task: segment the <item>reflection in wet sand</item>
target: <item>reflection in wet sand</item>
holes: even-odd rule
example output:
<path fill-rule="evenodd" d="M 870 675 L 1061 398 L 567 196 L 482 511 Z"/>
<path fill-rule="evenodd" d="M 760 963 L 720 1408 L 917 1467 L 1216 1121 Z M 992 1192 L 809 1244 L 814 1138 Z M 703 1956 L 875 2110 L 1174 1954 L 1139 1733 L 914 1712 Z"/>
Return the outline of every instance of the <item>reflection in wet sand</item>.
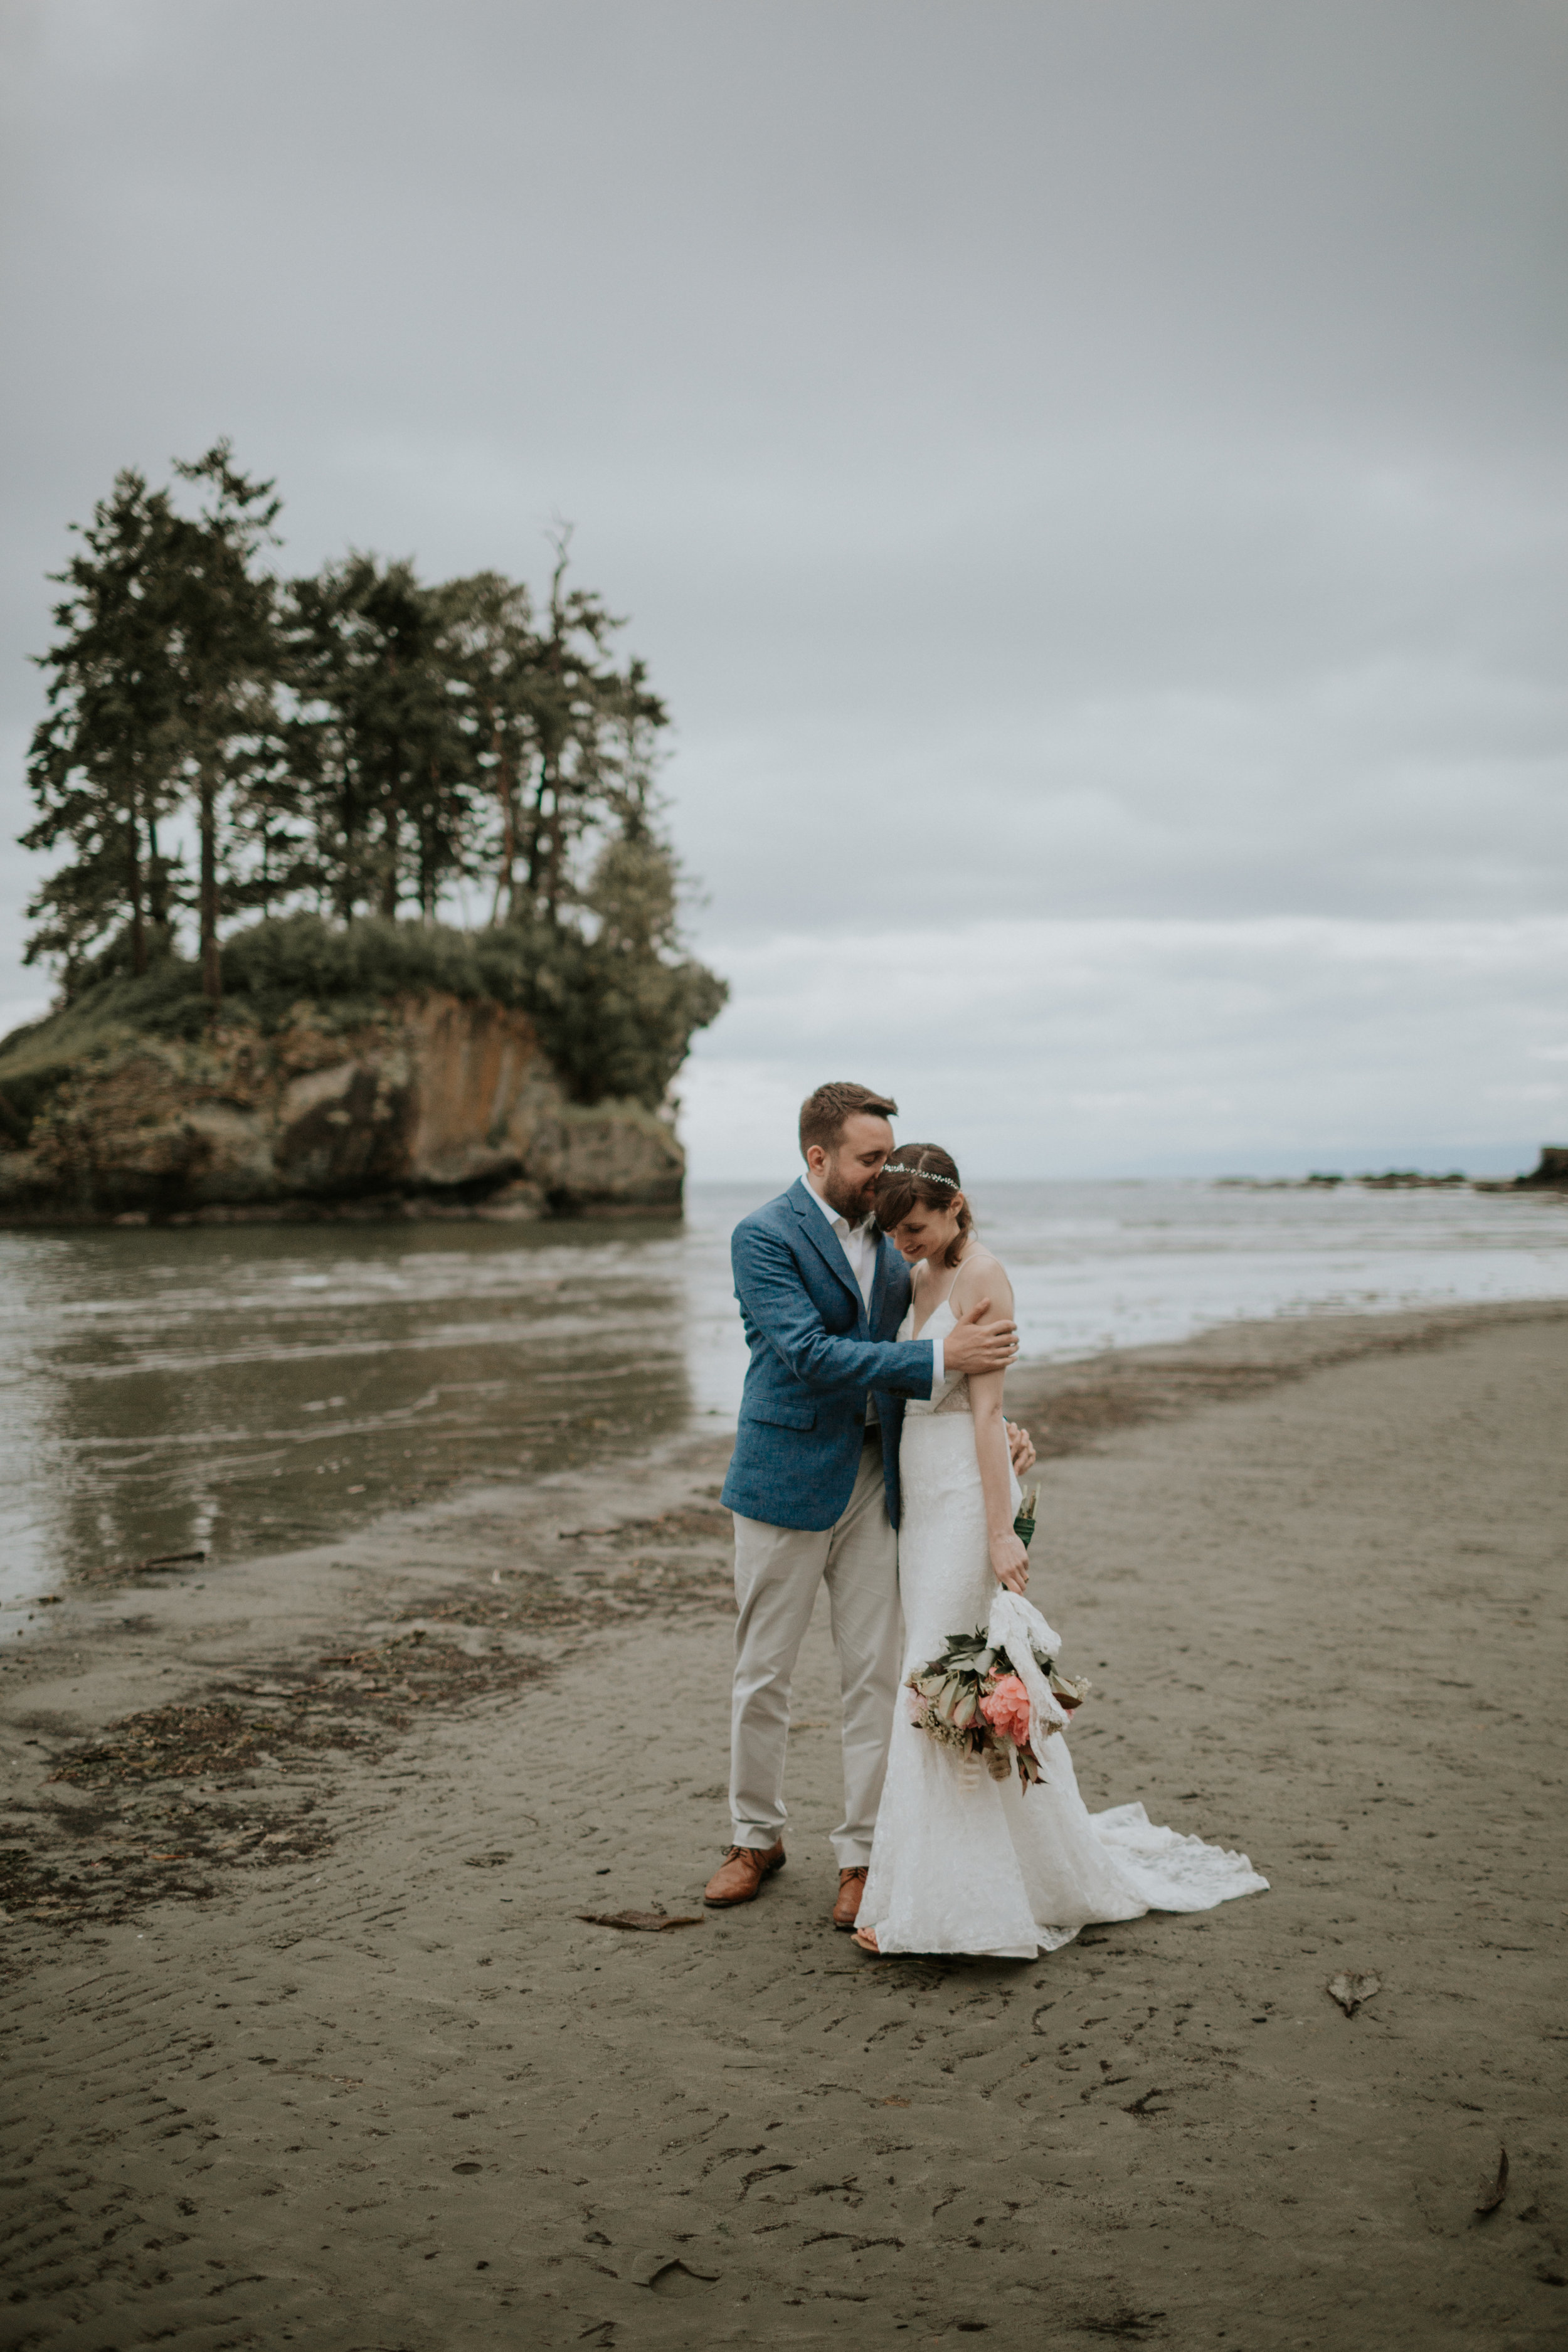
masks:
<path fill-rule="evenodd" d="M 647 1237 L 621 1227 L 613 1238 L 451 1228 L 335 1231 L 135 1232 L 10 1238 L 11 1344 L 4 1398 L 13 1481 L 12 1589 L 200 1546 L 231 1558 L 327 1539 L 458 1478 L 516 1479 L 646 1444 L 689 1418 L 679 1254 L 666 1223 Z"/>
<path fill-rule="evenodd" d="M 695 1187 L 685 1223 L 176 1228 L 0 1234 L 0 1473 L 6 1538 L 0 1595 L 20 1596 L 154 1556 L 205 1549 L 231 1560 L 339 1538 L 462 1479 L 500 1483 L 599 1463 L 611 1490 L 617 1466 L 692 1422 L 722 1428 L 738 1402 L 745 1355 L 728 1272 L 732 1223 L 774 1186 Z M 1012 1270 L 1026 1356 L 1061 1360 L 1184 1338 L 1236 1318 L 1568 1295 L 1568 1210 L 1557 1195 L 1227 1190 L 1203 1182 L 977 1185 L 980 1223 Z"/>

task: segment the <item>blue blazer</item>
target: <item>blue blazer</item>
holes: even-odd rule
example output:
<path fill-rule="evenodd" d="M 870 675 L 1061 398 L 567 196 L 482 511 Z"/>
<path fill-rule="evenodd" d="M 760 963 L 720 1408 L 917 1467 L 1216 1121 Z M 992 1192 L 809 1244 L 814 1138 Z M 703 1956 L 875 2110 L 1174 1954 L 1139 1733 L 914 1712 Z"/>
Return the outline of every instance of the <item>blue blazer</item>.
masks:
<path fill-rule="evenodd" d="M 932 1346 L 929 1340 L 899 1342 L 893 1338 L 910 1303 L 910 1279 L 903 1259 L 889 1240 L 879 1242 L 868 1312 L 839 1241 L 802 1180 L 738 1223 L 731 1241 L 734 1282 L 750 1352 L 734 1453 L 722 1492 L 722 1504 L 743 1516 L 791 1529 L 820 1531 L 832 1528 L 847 1506 L 859 1466 L 868 1391 L 878 1407 L 889 1519 L 899 1525 L 899 1444 L 906 1396 L 929 1397 L 932 1381 Z"/>

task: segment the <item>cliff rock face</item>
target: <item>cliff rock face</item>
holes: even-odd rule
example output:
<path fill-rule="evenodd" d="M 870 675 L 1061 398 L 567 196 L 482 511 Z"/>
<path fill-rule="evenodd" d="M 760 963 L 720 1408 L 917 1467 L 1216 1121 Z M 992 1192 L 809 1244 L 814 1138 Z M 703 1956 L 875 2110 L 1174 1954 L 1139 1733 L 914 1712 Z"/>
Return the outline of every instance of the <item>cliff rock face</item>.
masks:
<path fill-rule="evenodd" d="M 639 1105 L 610 1102 L 589 1109 L 568 1102 L 526 1016 L 495 1003 L 436 994 L 392 1000 L 348 1027 L 327 1008 L 301 1003 L 279 1030 L 225 1017 L 197 1041 L 126 1032 L 96 1041 L 51 1082 L 19 1149 L 0 1152 L 0 1215 L 14 1220 L 194 1217 L 205 1221 L 352 1209 L 530 1218 L 548 1214 L 679 1214 L 685 1160 L 670 1126 Z M 28 1051 L 47 1053 L 42 1034 L 18 1042 L 5 1060 L 26 1081 Z"/>

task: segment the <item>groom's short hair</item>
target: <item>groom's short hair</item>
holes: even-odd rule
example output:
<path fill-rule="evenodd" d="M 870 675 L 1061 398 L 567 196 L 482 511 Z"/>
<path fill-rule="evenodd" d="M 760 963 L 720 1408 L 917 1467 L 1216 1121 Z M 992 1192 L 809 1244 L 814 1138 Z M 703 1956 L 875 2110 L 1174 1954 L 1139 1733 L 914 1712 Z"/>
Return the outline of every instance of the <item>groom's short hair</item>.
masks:
<path fill-rule="evenodd" d="M 799 1146 L 803 1159 L 813 1143 L 831 1151 L 841 1139 L 847 1118 L 858 1112 L 890 1119 L 898 1115 L 898 1106 L 891 1098 L 852 1082 L 832 1082 L 817 1087 L 801 1106 L 799 1120 Z"/>

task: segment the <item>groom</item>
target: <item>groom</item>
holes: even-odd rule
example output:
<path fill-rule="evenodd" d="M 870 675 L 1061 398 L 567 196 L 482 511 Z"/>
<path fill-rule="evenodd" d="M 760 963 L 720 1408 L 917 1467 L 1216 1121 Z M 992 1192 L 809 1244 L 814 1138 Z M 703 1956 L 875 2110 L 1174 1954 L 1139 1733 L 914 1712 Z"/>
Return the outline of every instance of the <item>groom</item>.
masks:
<path fill-rule="evenodd" d="M 905 1397 L 929 1398 L 943 1375 L 1001 1370 L 1017 1352 L 1016 1328 L 1009 1321 L 983 1322 L 991 1303 L 984 1299 L 939 1341 L 896 1339 L 910 1295 L 903 1258 L 869 1221 L 877 1178 L 892 1153 L 895 1102 L 858 1084 L 820 1086 L 801 1108 L 799 1133 L 805 1177 L 737 1225 L 731 1244 L 735 1286 L 750 1351 L 734 1453 L 721 1499 L 734 1513 L 737 1623 L 730 1797 L 734 1842 L 704 1894 L 714 1907 L 750 1902 L 784 1861 L 783 1784 L 793 1671 L 821 1581 L 826 1580 L 841 1679 L 846 1814 L 831 1838 L 840 1866 L 834 1927 L 854 1927 L 868 1863 L 900 1674 L 901 1633 L 897 1570 L 900 1436 Z M 1027 1435 L 1008 1426 L 1016 1467 L 1025 1471 L 1036 1457 Z"/>

